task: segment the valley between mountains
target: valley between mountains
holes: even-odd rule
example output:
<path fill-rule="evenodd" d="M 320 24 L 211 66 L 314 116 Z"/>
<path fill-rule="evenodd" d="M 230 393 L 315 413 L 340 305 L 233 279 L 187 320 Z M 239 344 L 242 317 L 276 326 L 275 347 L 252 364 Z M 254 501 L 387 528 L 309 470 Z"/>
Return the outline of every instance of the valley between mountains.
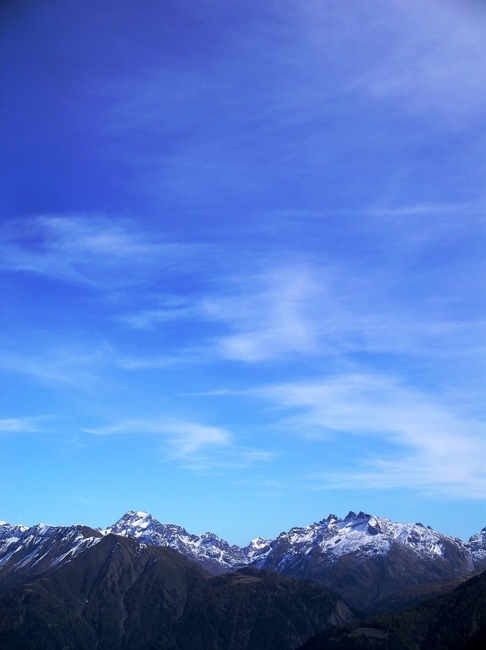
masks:
<path fill-rule="evenodd" d="M 399 648 L 417 650 L 424 648 L 472 648 L 486 627 L 486 563 L 486 527 L 466 543 L 419 524 L 404 524 L 354 511 L 342 519 L 332 515 L 317 523 L 283 532 L 273 540 L 255 538 L 244 548 L 229 544 L 211 532 L 195 536 L 176 524 L 161 524 L 148 513 L 128 511 L 118 522 L 104 530 L 79 525 L 69 527 L 12 525 L 0 521 L 0 648 L 7 650 L 118 650 L 185 650 L 295 650 L 306 643 L 306 648 Z M 456 615 L 464 628 L 462 633 L 441 635 L 441 620 L 451 623 Z M 465 612 L 463 604 L 471 601 Z"/>

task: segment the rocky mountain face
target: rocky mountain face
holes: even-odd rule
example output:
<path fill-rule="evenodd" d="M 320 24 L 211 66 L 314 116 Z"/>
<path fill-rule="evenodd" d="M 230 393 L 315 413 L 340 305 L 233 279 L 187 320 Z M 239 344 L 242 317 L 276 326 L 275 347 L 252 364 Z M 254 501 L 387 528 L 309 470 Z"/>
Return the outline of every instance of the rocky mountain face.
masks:
<path fill-rule="evenodd" d="M 23 525 L 11 526 L 5 522 L 0 522 L 0 592 L 25 580 L 44 575 L 100 541 L 103 535 L 100 531 L 84 526 L 58 527 L 39 524 L 29 528 Z"/>
<path fill-rule="evenodd" d="M 486 569 L 486 527 L 476 534 L 472 536 L 466 546 L 470 551 L 476 568 L 482 569 Z"/>
<path fill-rule="evenodd" d="M 479 553 L 478 549 L 473 550 L 460 540 L 439 533 L 420 524 L 401 524 L 362 513 L 357 514 L 350 512 L 344 520 L 332 515 L 318 523 L 302 528 L 295 528 L 278 536 L 261 557 L 254 561 L 255 566 L 287 575 L 317 581 L 327 587 L 336 591 L 351 605 L 360 610 L 366 610 L 392 595 L 418 584 L 432 583 L 440 579 L 469 574 L 475 570 L 475 558 Z"/>
<path fill-rule="evenodd" d="M 270 542 L 261 538 L 257 538 L 244 548 L 234 545 L 230 546 L 226 541 L 209 532 L 199 535 L 190 534 L 182 527 L 172 524 L 162 524 L 156 520 L 148 513 L 129 511 L 112 526 L 101 532 L 133 537 L 144 543 L 159 546 L 166 546 L 178 551 L 187 557 L 198 563 L 211 573 L 217 575 L 251 563 L 262 549 L 267 548 Z"/>
<path fill-rule="evenodd" d="M 215 577 L 181 554 L 167 547 L 148 546 L 131 537 L 108 533 L 42 576 L 19 583 L 0 594 L 0 647 L 4 650 L 191 650 L 293 650 L 321 630 L 333 624 L 340 625 L 355 618 L 341 599 L 321 586 L 250 568 Z"/>
<path fill-rule="evenodd" d="M 80 526 L 65 528 L 40 525 L 30 528 L 0 524 L 0 589 L 16 584 L 26 576 L 41 576 L 74 557 L 110 534 L 133 538 L 142 544 L 173 548 L 216 576 L 248 566 L 280 573 L 292 578 L 312 580 L 338 593 L 355 609 L 371 613 L 391 610 L 399 600 L 396 595 L 411 591 L 411 603 L 438 591 L 452 580 L 459 580 L 486 566 L 486 528 L 466 542 L 442 534 L 420 524 L 403 524 L 361 513 L 350 512 L 343 520 L 333 514 L 317 523 L 283 532 L 273 540 L 258 538 L 245 547 L 230 545 L 212 533 L 193 535 L 175 524 L 162 524 L 147 513 L 129 511 L 116 523 L 105 530 L 95 530 Z"/>
<path fill-rule="evenodd" d="M 423 598 L 437 589 L 437 583 L 468 575 L 486 565 L 486 529 L 466 542 L 437 532 L 420 524 L 403 524 L 362 513 L 350 512 L 343 520 L 333 515 L 317 523 L 283 532 L 274 540 L 256 539 L 244 548 L 232 546 L 211 533 L 198 536 L 189 534 L 182 528 L 171 524 L 162 525 L 146 513 L 129 512 L 107 531 L 133 536 L 148 544 L 170 546 L 217 574 L 245 566 L 251 566 L 281 573 L 293 578 L 313 580 L 337 592 L 355 609 L 371 612 L 386 609 L 389 598 L 408 589 L 430 584 L 431 590 L 415 591 Z"/>

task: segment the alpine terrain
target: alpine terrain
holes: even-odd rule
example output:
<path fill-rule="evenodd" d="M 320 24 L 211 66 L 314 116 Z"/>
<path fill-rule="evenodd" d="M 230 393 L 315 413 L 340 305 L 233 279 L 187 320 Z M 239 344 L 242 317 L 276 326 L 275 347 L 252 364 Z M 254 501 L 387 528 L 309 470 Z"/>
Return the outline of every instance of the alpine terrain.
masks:
<path fill-rule="evenodd" d="M 295 649 L 319 632 L 366 615 L 391 612 L 415 605 L 430 596 L 450 591 L 486 567 L 486 528 L 465 542 L 418 524 L 404 524 L 367 514 L 350 512 L 343 520 L 333 514 L 319 522 L 282 533 L 272 540 L 257 538 L 244 547 L 229 544 L 210 532 L 194 536 L 178 525 L 161 523 L 147 513 L 130 511 L 114 524 L 103 530 L 82 526 L 58 527 L 41 524 L 30 527 L 0 522 L 0 647 L 9 649 L 49 648 L 147 649 L 206 648 L 227 650 Z"/>
<path fill-rule="evenodd" d="M 17 550 L 18 571 L 9 563 L 6 582 L 0 580 L 0 647 L 4 650 L 191 650 L 293 650 L 320 631 L 356 618 L 339 596 L 316 584 L 295 580 L 273 573 L 247 568 L 220 576 L 212 576 L 197 564 L 171 548 L 146 545 L 133 538 L 110 533 L 76 542 L 76 552 L 69 556 L 65 554 L 65 540 L 74 533 L 66 528 L 58 539 L 63 558 L 56 562 L 47 550 L 47 538 L 39 543 L 36 551 L 25 554 L 23 566 Z"/>
<path fill-rule="evenodd" d="M 258 538 L 245 547 L 232 546 L 212 533 L 191 536 L 184 528 L 170 524 L 163 525 L 147 513 L 129 511 L 106 532 L 132 536 L 145 543 L 171 547 L 197 562 L 213 574 L 217 574 L 245 566 L 249 566 L 278 572 L 291 577 L 316 581 L 328 588 L 336 591 L 355 608 L 374 612 L 374 608 L 383 608 L 385 599 L 419 585 L 430 585 L 433 592 L 442 581 L 447 588 L 450 579 L 471 575 L 475 571 L 486 568 L 486 528 L 467 542 L 442 534 L 420 524 L 395 523 L 386 518 L 351 512 L 342 520 L 332 514 L 318 523 L 284 532 L 273 540 Z M 426 597 L 429 593 L 426 589 L 421 592 L 421 598 Z"/>

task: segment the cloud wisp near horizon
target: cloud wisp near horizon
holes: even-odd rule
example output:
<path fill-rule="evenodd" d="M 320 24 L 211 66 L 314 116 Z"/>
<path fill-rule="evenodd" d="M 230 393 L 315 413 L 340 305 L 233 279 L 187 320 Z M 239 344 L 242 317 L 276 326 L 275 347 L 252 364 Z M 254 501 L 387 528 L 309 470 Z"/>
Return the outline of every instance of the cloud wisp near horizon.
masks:
<path fill-rule="evenodd" d="M 118 516 L 112 505 L 121 503 L 191 527 L 203 526 L 236 541 L 321 518 L 329 511 L 368 510 L 397 519 L 419 519 L 463 537 L 484 526 L 485 387 L 486 205 L 484 192 L 485 42 L 486 13 L 474 1 L 360 3 L 281 0 L 267 5 L 206 0 L 194 8 L 171 0 L 78 5 L 57 0 L 43 7 L 12 6 L 6 11 L 3 38 L 6 131 L 0 231 L 3 303 L 0 371 L 5 389 L 0 407 L 2 519 L 61 521 L 76 507 L 76 518 L 99 526 Z M 18 495 L 13 490 L 16 467 L 30 478 Z"/>

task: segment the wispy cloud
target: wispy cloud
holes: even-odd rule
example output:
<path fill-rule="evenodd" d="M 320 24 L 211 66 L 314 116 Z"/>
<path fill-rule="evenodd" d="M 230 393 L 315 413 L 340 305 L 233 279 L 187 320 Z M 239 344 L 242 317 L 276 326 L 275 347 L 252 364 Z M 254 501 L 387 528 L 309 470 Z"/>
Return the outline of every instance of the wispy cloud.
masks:
<path fill-rule="evenodd" d="M 94 429 L 84 429 L 85 432 L 97 435 L 130 434 L 155 434 L 165 436 L 174 447 L 176 455 L 181 457 L 195 452 L 209 445 L 229 445 L 232 437 L 225 429 L 181 421 L 161 420 L 139 420 L 127 421 L 102 428 Z"/>
<path fill-rule="evenodd" d="M 217 342 L 217 349 L 223 358 L 252 362 L 262 361 L 277 356 L 295 353 L 310 353 L 316 350 L 315 322 L 312 316 L 312 303 L 318 291 L 318 287 L 306 268 L 283 267 L 270 270 L 261 277 L 247 279 L 239 285 L 240 294 L 229 297 L 208 298 L 202 306 L 206 318 L 225 324 L 231 330 L 231 334 L 221 336 Z"/>
<path fill-rule="evenodd" d="M 163 367 L 180 363 L 202 363 L 220 360 L 239 361 L 253 365 L 275 360 L 289 362 L 299 359 L 322 359 L 346 361 L 358 353 L 374 354 L 379 353 L 429 359 L 442 356 L 444 360 L 485 352 L 484 317 L 478 306 L 477 289 L 483 261 L 470 253 L 465 260 L 461 246 L 457 253 L 458 259 L 438 255 L 434 250 L 439 240 L 448 252 L 455 249 L 459 230 L 450 224 L 457 221 L 457 213 L 444 214 L 444 207 L 429 205 L 426 209 L 441 218 L 434 222 L 422 221 L 424 207 L 415 206 L 399 209 L 399 223 L 376 223 L 382 216 L 370 215 L 370 240 L 379 240 L 393 249 L 392 260 L 388 251 L 377 265 L 354 266 L 330 258 L 329 264 L 289 260 L 285 263 L 262 262 L 259 273 L 237 273 L 219 280 L 217 290 L 204 296 L 155 297 L 156 307 L 120 317 L 132 328 L 156 331 L 176 321 L 195 324 L 191 331 L 199 333 L 197 340 L 181 341 L 179 351 L 142 356 L 127 355 L 119 361 L 120 366 L 132 370 Z M 452 297 L 449 288 L 450 281 L 461 287 L 461 298 Z M 476 236 L 464 227 L 465 242 Z M 404 211 L 415 216 L 411 221 L 404 217 Z M 413 265 L 410 271 L 410 253 L 413 249 Z M 471 282 L 472 273 L 479 277 L 475 283 Z"/>
<path fill-rule="evenodd" d="M 219 282 L 219 291 L 192 300 L 181 298 L 177 299 L 163 296 L 157 299 L 160 304 L 159 308 L 140 311 L 122 317 L 123 321 L 134 329 L 154 329 L 176 320 L 197 322 L 203 333 L 198 346 L 183 350 L 177 355 L 127 359 L 121 362 L 124 367 L 132 369 L 151 367 L 164 367 L 176 362 L 198 362 L 217 359 L 236 360 L 252 363 L 299 354 L 317 353 L 317 347 L 318 313 L 315 307 L 316 300 L 323 295 L 324 288 L 317 283 L 310 267 L 295 265 L 278 265 L 269 267 L 259 274 L 234 276 Z M 211 335 L 208 324 L 218 331 L 218 335 Z M 201 324 L 207 323 L 203 330 Z"/>
<path fill-rule="evenodd" d="M 451 213 L 462 213 L 467 212 L 469 217 L 470 210 L 472 206 L 469 204 L 447 204 L 425 203 L 421 204 L 416 203 L 412 204 L 390 205 L 388 207 L 385 205 L 369 209 L 365 212 L 371 216 L 392 217 L 414 217 L 419 216 L 421 217 L 433 215 L 438 216 L 445 214 L 448 218 Z M 462 224 L 455 221 L 453 225 L 460 228 Z M 443 224 L 443 219 L 439 222 Z M 469 220 L 466 225 L 470 225 Z M 484 215 L 482 217 L 484 221 Z"/>
<path fill-rule="evenodd" d="M 48 418 L 48 416 L 38 416 L 34 417 L 16 417 L 0 419 L 0 433 L 27 433 L 36 432 L 41 430 L 40 423 Z"/>
<path fill-rule="evenodd" d="M 288 413 L 280 424 L 301 436 L 317 439 L 332 439 L 336 436 L 347 436 L 354 440 L 361 460 L 357 462 L 350 458 L 353 468 L 345 471 L 325 470 L 319 478 L 323 487 L 346 487 L 409 488 L 466 497 L 484 497 L 486 474 L 482 460 L 486 453 L 486 424 L 461 412 L 460 408 L 444 404 L 436 397 L 405 386 L 396 378 L 380 375 L 346 374 L 314 382 L 292 383 L 271 386 L 255 392 Z M 368 440 L 372 449 L 376 446 L 373 442 L 380 441 L 383 451 L 379 454 L 366 450 Z"/>
<path fill-rule="evenodd" d="M 91 390 L 97 381 L 114 361 L 114 352 L 109 344 L 105 343 L 97 347 L 85 345 L 53 345 L 36 352 L 17 352 L 6 349 L 2 350 L 0 356 L 0 369 L 11 373 L 29 376 L 43 383 L 72 386 L 82 389 Z M 111 381 L 105 376 L 104 381 L 108 385 Z"/>
<path fill-rule="evenodd" d="M 134 313 L 122 316 L 120 319 L 133 329 L 151 329 L 161 324 L 172 322 L 178 320 L 188 320 L 201 317 L 201 310 L 197 302 L 191 302 L 182 296 L 157 296 L 158 307 L 154 309 L 149 309 Z"/>
<path fill-rule="evenodd" d="M 218 296 L 208 297 L 199 308 L 202 317 L 213 321 L 225 329 L 213 342 L 214 351 L 223 358 L 252 363 L 275 359 L 310 358 L 345 358 L 358 352 L 394 354 L 431 357 L 441 354 L 445 357 L 484 352 L 484 317 L 474 306 L 477 299 L 470 289 L 470 281 L 461 267 L 458 274 L 446 261 L 440 264 L 443 278 L 451 277 L 456 283 L 462 281 L 464 308 L 456 300 L 452 303 L 447 281 L 437 285 L 434 268 L 421 270 L 419 284 L 413 285 L 413 274 L 404 278 L 401 260 L 398 251 L 396 268 L 388 264 L 386 275 L 380 267 L 352 270 L 342 265 L 322 266 L 308 264 L 304 267 L 291 264 L 269 267 L 261 275 L 239 279 L 230 296 L 227 288 Z M 470 269 L 479 272 L 474 264 Z M 412 228 L 416 238 L 418 229 Z"/>
<path fill-rule="evenodd" d="M 475 239 L 484 237 L 486 218 L 485 204 L 483 200 L 467 203 L 414 203 L 398 202 L 395 197 L 385 195 L 376 204 L 365 211 L 368 220 L 369 228 L 381 229 L 382 234 L 397 242 L 403 252 L 413 252 L 418 253 L 422 250 L 426 250 L 427 245 L 448 242 L 452 244 L 460 238 L 468 238 Z"/>
<path fill-rule="evenodd" d="M 426 4 L 416 1 L 404 5 L 395 1 L 390 17 L 400 18 L 396 24 L 402 26 L 393 30 L 398 39 L 386 62 L 370 71 L 365 82 L 376 98 L 402 102 L 405 109 L 418 113 L 431 113 L 439 119 L 452 120 L 456 125 L 486 110 L 486 104 L 482 87 L 486 72 L 486 49 L 483 36 L 486 19 L 483 9 L 476 5 L 451 1 L 441 2 L 435 1 Z"/>
<path fill-rule="evenodd" d="M 273 452 L 246 447 L 236 444 L 234 435 L 227 429 L 183 420 L 159 418 L 154 418 L 147 420 L 128 420 L 104 427 L 83 429 L 86 433 L 97 435 L 153 435 L 162 437 L 167 444 L 168 449 L 167 456 L 168 460 L 177 461 L 188 469 L 203 470 L 215 468 L 223 468 L 242 469 L 256 463 L 267 462 L 275 456 Z"/>
<path fill-rule="evenodd" d="M 156 369 L 162 369 L 183 363 L 194 363 L 196 359 L 193 355 L 189 355 L 181 354 L 182 355 L 163 356 L 165 355 L 141 356 L 120 356 L 117 361 L 117 365 L 121 368 L 126 370 L 133 371 Z"/>
<path fill-rule="evenodd" d="M 53 279 L 101 288 L 132 286 L 161 271 L 169 269 L 173 272 L 188 267 L 196 254 L 201 252 L 201 246 L 153 240 L 148 233 L 142 233 L 128 221 L 118 221 L 100 216 L 68 214 L 39 216 L 20 223 L 12 222 L 5 224 L 1 234 L 3 250 L 1 265 L 8 270 L 36 273 Z"/>
<path fill-rule="evenodd" d="M 394 0 L 384 0 L 358 7 L 352 2 L 339 3 L 339 10 L 331 3 L 311 2 L 302 6 L 301 12 L 307 21 L 308 32 L 316 49 L 315 56 L 324 55 L 331 48 L 338 54 L 342 69 L 342 88 L 352 95 L 367 96 L 377 101 L 392 104 L 395 110 L 418 116 L 433 117 L 437 125 L 459 127 L 485 111 L 486 107 L 483 85 L 486 74 L 486 48 L 483 36 L 486 23 L 486 16 L 482 3 L 432 0 L 426 3 L 415 0 L 405 3 Z"/>

